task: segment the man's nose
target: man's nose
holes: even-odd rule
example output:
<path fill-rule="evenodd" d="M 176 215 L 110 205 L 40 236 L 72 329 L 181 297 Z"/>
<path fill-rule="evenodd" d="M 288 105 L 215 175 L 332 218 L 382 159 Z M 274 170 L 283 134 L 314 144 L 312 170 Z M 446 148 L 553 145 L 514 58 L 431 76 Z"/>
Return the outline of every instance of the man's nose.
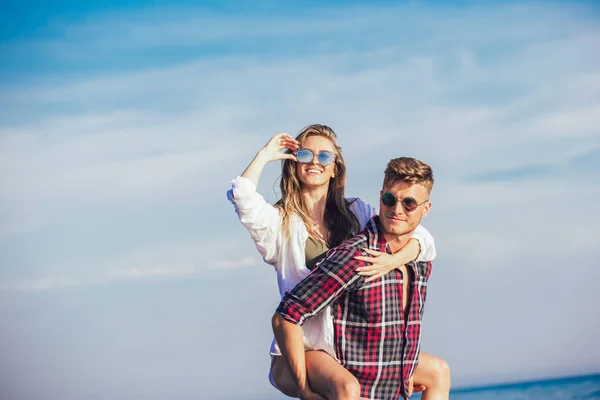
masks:
<path fill-rule="evenodd" d="M 398 200 L 392 208 L 394 214 L 398 215 L 402 215 L 404 214 L 404 210 L 402 206 L 402 202 Z"/>

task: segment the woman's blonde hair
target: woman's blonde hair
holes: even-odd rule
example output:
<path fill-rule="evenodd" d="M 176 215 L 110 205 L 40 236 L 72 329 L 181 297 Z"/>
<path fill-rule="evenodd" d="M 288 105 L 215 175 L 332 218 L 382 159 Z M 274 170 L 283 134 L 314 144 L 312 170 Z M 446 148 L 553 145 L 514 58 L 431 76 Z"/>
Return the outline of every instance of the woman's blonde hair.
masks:
<path fill-rule="evenodd" d="M 330 233 L 328 240 L 328 246 L 334 247 L 356 234 L 360 227 L 357 218 L 349 209 L 350 203 L 344 198 L 344 191 L 346 180 L 346 167 L 341 152 L 341 147 L 336 144 L 337 135 L 329 126 L 314 124 L 304 128 L 296 138 L 302 144 L 305 139 L 311 136 L 319 136 L 327 138 L 334 145 L 335 161 L 334 168 L 335 176 L 330 180 L 326 202 L 324 218 Z M 310 213 L 301 194 L 301 184 L 297 176 L 296 161 L 292 160 L 284 160 L 282 164 L 282 172 L 280 183 L 282 198 L 278 204 L 283 216 L 283 228 L 289 233 L 290 219 L 293 214 L 297 214 L 307 227 L 309 234 L 314 237 L 318 236 L 310 221 Z"/>

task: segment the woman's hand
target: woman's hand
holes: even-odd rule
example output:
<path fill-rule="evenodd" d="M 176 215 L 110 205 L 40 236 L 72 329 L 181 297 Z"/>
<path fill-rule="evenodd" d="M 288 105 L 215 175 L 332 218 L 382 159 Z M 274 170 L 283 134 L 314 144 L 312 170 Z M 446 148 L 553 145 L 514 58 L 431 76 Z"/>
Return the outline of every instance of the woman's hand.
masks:
<path fill-rule="evenodd" d="M 267 143 L 256 155 L 249 165 L 244 171 L 241 176 L 250 180 L 252 180 L 257 187 L 259 179 L 266 164 L 272 161 L 285 159 L 296 160 L 296 155 L 284 152 L 281 150 L 288 149 L 295 153 L 299 147 L 299 142 L 286 133 L 281 133 L 272 137 Z"/>
<path fill-rule="evenodd" d="M 371 256 L 355 256 L 354 258 L 358 260 L 370 263 L 371 265 L 360 267 L 356 269 L 359 275 L 365 276 L 369 277 L 364 282 L 368 282 L 381 277 L 385 275 L 392 270 L 400 266 L 395 263 L 395 259 L 393 255 L 387 253 L 365 248 L 364 251 Z"/>
<path fill-rule="evenodd" d="M 266 162 L 268 162 L 285 159 L 297 160 L 294 154 L 283 152 L 282 150 L 287 149 L 294 153 L 299 149 L 299 142 L 286 133 L 279 133 L 271 138 L 263 148 L 259 152 Z"/>
<path fill-rule="evenodd" d="M 395 268 L 398 268 L 414 260 L 418 257 L 420 250 L 420 245 L 417 239 L 411 238 L 406 245 L 395 254 L 390 254 L 373 250 L 367 248 L 363 249 L 367 254 L 371 255 L 371 257 L 363 256 L 356 256 L 355 259 L 370 263 L 372 265 L 357 268 L 356 271 L 361 275 L 370 277 L 365 280 L 365 283 L 381 277 Z"/>

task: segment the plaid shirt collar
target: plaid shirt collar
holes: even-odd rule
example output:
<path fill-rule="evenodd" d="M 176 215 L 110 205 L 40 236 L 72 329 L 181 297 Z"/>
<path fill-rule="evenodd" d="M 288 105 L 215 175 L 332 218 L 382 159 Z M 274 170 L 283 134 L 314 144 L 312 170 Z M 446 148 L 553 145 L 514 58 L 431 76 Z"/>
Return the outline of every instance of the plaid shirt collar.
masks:
<path fill-rule="evenodd" d="M 383 232 L 383 226 L 381 225 L 380 216 L 375 216 L 368 221 L 364 231 L 365 233 L 369 233 L 366 236 L 369 249 L 375 250 L 383 252 L 389 252 L 389 248 L 385 239 Z"/>

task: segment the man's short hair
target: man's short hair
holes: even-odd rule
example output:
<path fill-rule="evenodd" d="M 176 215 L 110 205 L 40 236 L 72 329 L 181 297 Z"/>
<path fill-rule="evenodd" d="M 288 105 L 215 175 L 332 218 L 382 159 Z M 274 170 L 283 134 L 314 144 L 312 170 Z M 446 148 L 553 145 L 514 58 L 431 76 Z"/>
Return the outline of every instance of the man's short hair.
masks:
<path fill-rule="evenodd" d="M 432 169 L 428 164 L 416 159 L 408 157 L 401 157 L 390 160 L 384 173 L 384 180 L 383 185 L 388 187 L 398 182 L 404 182 L 410 184 L 419 184 L 425 187 L 430 193 L 433 187 L 434 179 Z"/>

